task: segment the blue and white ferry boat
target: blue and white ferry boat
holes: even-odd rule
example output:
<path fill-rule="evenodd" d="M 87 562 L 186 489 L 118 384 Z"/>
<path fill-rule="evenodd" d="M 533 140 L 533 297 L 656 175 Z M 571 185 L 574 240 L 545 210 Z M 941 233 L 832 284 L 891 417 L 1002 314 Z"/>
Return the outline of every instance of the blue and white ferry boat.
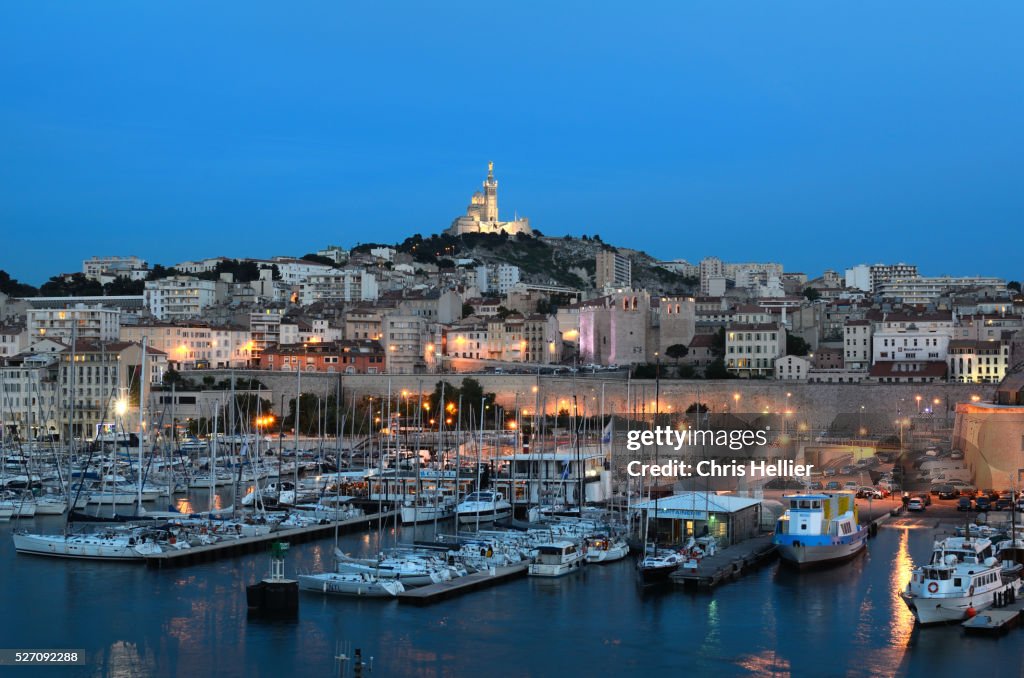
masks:
<path fill-rule="evenodd" d="M 793 494 L 784 497 L 789 507 L 777 522 L 773 542 L 777 547 L 782 560 L 799 567 L 808 567 L 836 563 L 853 558 L 865 549 L 868 535 L 867 527 L 860 524 L 854 495 L 850 493 Z"/>

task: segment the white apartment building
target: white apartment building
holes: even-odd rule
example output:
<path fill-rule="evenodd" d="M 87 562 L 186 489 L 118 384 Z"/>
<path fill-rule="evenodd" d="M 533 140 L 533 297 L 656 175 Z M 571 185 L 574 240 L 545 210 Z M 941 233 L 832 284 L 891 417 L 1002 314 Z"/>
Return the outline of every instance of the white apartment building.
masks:
<path fill-rule="evenodd" d="M 118 340 L 122 310 L 101 305 L 74 304 L 63 308 L 35 308 L 27 310 L 27 325 L 29 341 L 46 338 L 69 342 L 74 338 L 81 340 L 94 340 L 103 341 Z"/>
<path fill-rule="evenodd" d="M 521 272 L 518 266 L 505 264 L 497 265 L 484 265 L 476 267 L 476 284 L 482 294 L 507 294 L 514 286 L 520 282 Z"/>
<path fill-rule="evenodd" d="M 737 323 L 727 327 L 726 334 L 725 363 L 729 371 L 740 376 L 754 376 L 771 377 L 775 372 L 774 365 L 777 358 L 785 355 L 786 343 L 786 329 L 779 323 L 753 323 L 749 324 Z"/>
<path fill-rule="evenodd" d="M 946 362 L 949 342 L 954 334 L 952 315 L 946 312 L 933 312 L 921 314 L 909 314 L 899 313 L 887 314 L 884 319 L 876 324 L 872 341 L 872 363 L 887 362 Z"/>
<path fill-rule="evenodd" d="M 871 292 L 872 288 L 871 271 L 871 267 L 865 264 L 861 264 L 845 270 L 845 287 L 858 290 L 865 292 Z"/>
<path fill-rule="evenodd" d="M 332 327 L 327 319 L 314 319 L 310 321 L 286 321 L 281 323 L 280 330 L 279 345 L 283 346 L 296 344 L 313 343 L 328 343 L 342 340 L 344 335 L 340 328 Z"/>
<path fill-rule="evenodd" d="M 372 301 L 379 298 L 379 288 L 376 278 L 373 274 L 360 270 L 332 270 L 327 272 L 311 274 L 300 285 L 299 299 L 302 306 L 307 306 L 317 302 L 345 302 Z"/>
<path fill-rule="evenodd" d="M 263 351 L 268 347 L 280 344 L 281 327 L 284 309 L 267 309 L 250 313 L 249 320 L 250 337 L 252 342 L 251 355 L 254 364 L 258 361 Z"/>
<path fill-rule="evenodd" d="M 808 379 L 808 374 L 811 369 L 811 361 L 803 357 L 791 355 L 787 355 L 782 357 L 777 358 L 775 362 L 775 378 L 779 380 L 787 380 L 802 381 Z"/>
<path fill-rule="evenodd" d="M 613 250 L 602 250 L 596 254 L 595 284 L 597 288 L 612 287 L 619 288 L 632 286 L 632 279 L 631 262 L 629 258 L 621 255 Z"/>
<path fill-rule="evenodd" d="M 889 299 L 898 299 L 905 304 L 924 305 L 934 302 L 944 295 L 960 291 L 986 289 L 999 292 L 1005 290 L 1006 280 L 990 277 L 944 277 L 931 277 L 893 278 L 880 282 L 875 289 L 876 294 Z"/>
<path fill-rule="evenodd" d="M 856 319 L 845 322 L 843 329 L 843 347 L 844 369 L 849 370 L 867 370 L 871 365 L 873 353 L 872 348 L 873 339 L 871 322 L 866 319 Z"/>
<path fill-rule="evenodd" d="M 999 383 L 1006 375 L 1010 360 L 1010 342 L 994 340 L 960 340 L 949 341 L 947 362 L 948 366 L 948 379 L 953 382 L 972 383 Z"/>
<path fill-rule="evenodd" d="M 225 257 L 213 257 L 200 260 L 183 262 L 176 264 L 173 268 L 178 271 L 185 274 L 189 274 L 206 273 L 214 271 L 219 264 L 229 259 Z"/>
<path fill-rule="evenodd" d="M 726 277 L 724 263 L 717 257 L 706 257 L 700 261 L 699 266 L 701 289 L 701 296 L 721 296 L 725 290 L 725 279 Z"/>
<path fill-rule="evenodd" d="M 885 264 L 876 264 L 869 267 L 869 271 L 871 286 L 870 291 L 877 293 L 881 284 L 896 279 L 908 279 L 918 277 L 918 271 L 917 266 L 903 263 L 889 265 Z"/>
<path fill-rule="evenodd" d="M 255 260 L 259 263 L 270 265 L 276 265 L 280 274 L 280 280 L 290 286 L 298 286 L 314 275 L 324 275 L 336 270 L 334 267 L 301 259 L 296 259 L 288 257 L 274 257 L 269 260 Z"/>
<path fill-rule="evenodd" d="M 146 281 L 144 295 L 146 306 L 154 317 L 160 320 L 177 320 L 201 318 L 204 310 L 216 304 L 219 298 L 218 282 L 201 279 L 189 276 L 173 276 L 168 278 Z"/>
<path fill-rule="evenodd" d="M 148 324 L 123 326 L 120 331 L 120 341 L 139 343 L 145 338 L 149 346 L 166 354 L 169 368 L 177 370 L 203 368 L 244 368 L 253 365 L 252 356 L 254 346 L 249 331 L 243 328 L 224 326 L 219 327 L 201 323 L 185 323 L 179 324 L 154 323 Z"/>
<path fill-rule="evenodd" d="M 29 334 L 26 327 L 20 326 L 0 326 L 0 358 L 4 358 L 11 357 L 18 354 L 28 346 Z"/>
<path fill-rule="evenodd" d="M 0 429 L 7 435 L 12 435 L 23 441 L 35 440 L 57 430 L 57 356 L 53 354 L 36 355 L 27 353 L 5 361 L 0 366 Z"/>
<path fill-rule="evenodd" d="M 149 269 L 146 261 L 136 256 L 113 256 L 105 257 L 95 256 L 83 261 L 82 271 L 85 276 L 91 279 L 98 280 L 105 275 L 116 277 L 128 277 L 134 279 L 140 279 L 139 274 L 144 278 Z"/>
<path fill-rule="evenodd" d="M 382 344 L 386 354 L 386 368 L 389 373 L 398 374 L 410 374 L 425 371 L 426 367 L 424 356 L 425 346 L 430 340 L 427 330 L 427 324 L 422 318 L 407 315 L 389 314 L 382 319 Z"/>

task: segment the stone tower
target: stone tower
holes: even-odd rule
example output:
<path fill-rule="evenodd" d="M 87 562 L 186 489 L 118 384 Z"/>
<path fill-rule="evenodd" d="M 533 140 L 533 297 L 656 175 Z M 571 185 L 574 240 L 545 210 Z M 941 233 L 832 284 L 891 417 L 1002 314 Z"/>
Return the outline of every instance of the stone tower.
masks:
<path fill-rule="evenodd" d="M 488 222 L 499 222 L 497 190 L 498 184 L 494 177 L 493 168 L 493 162 L 488 162 L 488 174 L 486 179 L 483 184 L 484 190 L 484 215 L 482 220 Z"/>

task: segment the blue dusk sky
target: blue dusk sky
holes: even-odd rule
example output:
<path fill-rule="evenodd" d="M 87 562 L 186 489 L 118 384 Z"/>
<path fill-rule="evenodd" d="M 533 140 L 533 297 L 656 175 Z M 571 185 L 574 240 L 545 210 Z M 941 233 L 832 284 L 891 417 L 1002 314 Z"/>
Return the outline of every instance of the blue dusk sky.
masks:
<path fill-rule="evenodd" d="M 781 261 L 787 270 L 817 275 L 824 269 L 884 261 L 917 263 L 925 274 L 990 274 L 1020 280 L 1024 189 L 1024 2 L 1003 2 L 587 2 L 33 2 L 3 2 L 0 18 L 0 268 L 36 285 L 56 272 L 77 270 L 90 254 L 135 254 L 165 264 L 208 256 L 300 255 L 331 243 L 394 242 L 414 233 L 438 233 L 462 212 L 494 160 L 503 217 L 526 215 L 544 234 L 600 234 L 607 241 L 667 258 Z"/>

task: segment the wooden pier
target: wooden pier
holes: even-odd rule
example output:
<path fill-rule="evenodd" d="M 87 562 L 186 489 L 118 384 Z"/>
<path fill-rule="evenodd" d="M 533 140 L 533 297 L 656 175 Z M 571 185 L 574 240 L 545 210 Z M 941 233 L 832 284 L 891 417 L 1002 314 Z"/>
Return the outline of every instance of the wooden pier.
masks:
<path fill-rule="evenodd" d="M 745 572 L 776 555 L 776 548 L 772 541 L 772 534 L 765 534 L 719 550 L 715 555 L 706 557 L 699 561 L 696 568 L 692 569 L 681 567 L 671 575 L 671 580 L 680 584 L 708 590 L 725 581 L 742 576 Z"/>
<path fill-rule="evenodd" d="M 380 519 L 387 521 L 397 515 L 396 510 L 379 514 L 366 515 L 341 521 L 280 530 L 271 532 L 267 535 L 224 540 L 216 543 L 177 550 L 165 550 L 161 553 L 147 556 L 146 563 L 151 568 L 179 567 L 267 550 L 270 544 L 276 541 L 291 543 L 300 543 L 333 535 L 336 527 L 340 533 L 348 533 L 371 525 Z"/>
<path fill-rule="evenodd" d="M 411 589 L 399 594 L 399 602 L 423 606 L 442 601 L 468 592 L 485 588 L 507 581 L 524 576 L 529 566 L 524 563 L 511 566 L 495 568 L 494 574 L 482 571 L 462 577 L 439 583 Z"/>

